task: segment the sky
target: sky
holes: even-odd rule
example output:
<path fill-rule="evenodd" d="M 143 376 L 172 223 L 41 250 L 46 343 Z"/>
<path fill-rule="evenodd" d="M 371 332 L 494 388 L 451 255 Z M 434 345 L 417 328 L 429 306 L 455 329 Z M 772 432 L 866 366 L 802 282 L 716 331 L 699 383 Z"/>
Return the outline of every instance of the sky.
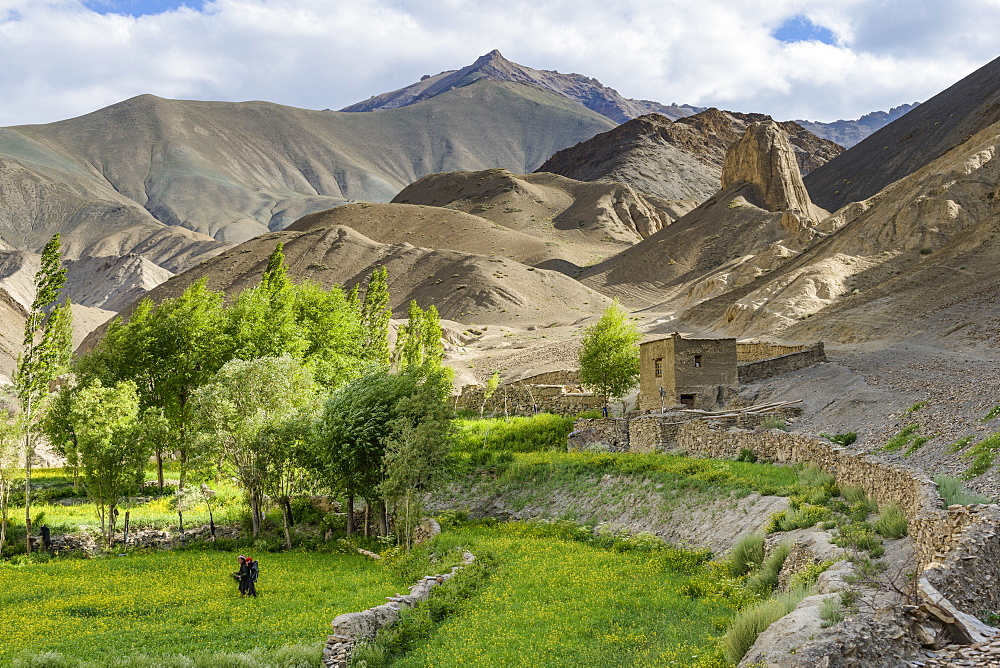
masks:
<path fill-rule="evenodd" d="M 311 109 L 337 109 L 419 80 L 422 75 L 461 68 L 496 47 L 508 59 L 533 68 L 586 74 L 632 98 L 771 114 L 776 118 L 833 121 L 928 98 L 1000 55 L 1000 0 L 503 0 L 84 0 L 0 0 L 0 126 L 49 122 L 77 116 L 146 92 L 166 98 L 231 101 L 262 100 Z"/>

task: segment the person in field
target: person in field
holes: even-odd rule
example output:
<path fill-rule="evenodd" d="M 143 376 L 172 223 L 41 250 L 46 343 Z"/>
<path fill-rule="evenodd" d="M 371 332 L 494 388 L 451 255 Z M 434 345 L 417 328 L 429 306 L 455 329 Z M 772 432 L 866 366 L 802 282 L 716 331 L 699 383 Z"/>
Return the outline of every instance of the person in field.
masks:
<path fill-rule="evenodd" d="M 258 596 L 255 585 L 258 578 L 259 570 L 259 563 L 251 557 L 241 555 L 238 557 L 239 565 L 239 570 L 233 574 L 234 578 L 239 582 L 239 592 L 241 596 Z"/>

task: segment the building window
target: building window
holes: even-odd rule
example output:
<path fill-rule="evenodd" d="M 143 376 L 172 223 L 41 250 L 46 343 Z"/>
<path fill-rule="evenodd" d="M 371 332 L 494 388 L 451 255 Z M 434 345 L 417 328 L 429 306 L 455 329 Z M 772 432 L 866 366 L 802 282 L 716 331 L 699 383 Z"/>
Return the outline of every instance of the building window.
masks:
<path fill-rule="evenodd" d="M 654 373 L 655 377 L 662 377 L 662 366 L 663 358 L 654 359 Z"/>
<path fill-rule="evenodd" d="M 701 367 L 702 365 L 702 355 L 696 355 L 698 354 L 694 355 L 694 366 L 697 367 Z"/>
<path fill-rule="evenodd" d="M 680 394 L 680 403 L 686 408 L 692 409 L 695 408 L 696 395 L 692 394 Z"/>

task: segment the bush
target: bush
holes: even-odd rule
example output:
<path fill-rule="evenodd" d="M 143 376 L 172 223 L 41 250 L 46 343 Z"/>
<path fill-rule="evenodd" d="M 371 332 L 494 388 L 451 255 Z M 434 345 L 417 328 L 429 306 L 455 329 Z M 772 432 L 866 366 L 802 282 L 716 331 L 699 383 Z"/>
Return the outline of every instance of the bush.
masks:
<path fill-rule="evenodd" d="M 747 580 L 748 585 L 755 590 L 768 594 L 777 588 L 781 570 L 791 550 L 791 543 L 783 542 L 775 547 L 763 562 L 758 571 Z"/>
<path fill-rule="evenodd" d="M 767 528 L 767 533 L 791 531 L 796 529 L 812 527 L 819 522 L 828 520 L 832 513 L 827 507 L 803 503 L 797 508 L 779 512 L 772 516 Z"/>
<path fill-rule="evenodd" d="M 788 585 L 790 589 L 812 587 L 816 582 L 819 576 L 836 562 L 832 560 L 826 560 L 826 561 L 815 563 L 808 566 L 800 572 L 794 574 L 790 579 Z"/>
<path fill-rule="evenodd" d="M 974 444 L 962 457 L 967 458 L 972 458 L 974 461 L 967 471 L 963 474 L 963 478 L 967 480 L 982 474 L 988 471 L 993 465 L 999 449 L 1000 451 L 1000 432 L 996 432 Z"/>
<path fill-rule="evenodd" d="M 821 627 L 827 628 L 844 620 L 843 604 L 839 596 L 830 596 L 822 602 L 819 614 L 822 620 Z"/>
<path fill-rule="evenodd" d="M 565 451 L 567 435 L 571 432 L 574 420 L 572 417 L 543 413 L 527 417 L 495 418 L 456 421 L 457 431 L 454 442 L 456 451 L 472 452 L 483 450 L 514 452 L 538 452 L 552 450 Z"/>
<path fill-rule="evenodd" d="M 734 461 L 742 462 L 753 463 L 757 462 L 757 455 L 751 448 L 742 447 L 738 455 Z"/>
<path fill-rule="evenodd" d="M 735 577 L 741 576 L 759 567 L 764 559 L 764 534 L 756 533 L 745 536 L 737 541 L 733 547 L 727 560 L 729 573 Z"/>
<path fill-rule="evenodd" d="M 881 539 L 870 523 L 864 522 L 857 522 L 840 526 L 838 531 L 839 535 L 832 541 L 840 547 L 849 547 L 859 550 L 865 550 L 874 558 L 880 557 L 884 552 Z"/>
<path fill-rule="evenodd" d="M 727 659 L 734 664 L 739 663 L 752 646 L 761 632 L 773 623 L 793 610 L 798 603 L 808 594 L 807 590 L 797 589 L 761 602 L 738 612 L 729 627 L 723 639 L 723 646 Z"/>
<path fill-rule="evenodd" d="M 762 422 L 761 427 L 766 430 L 774 429 L 787 430 L 786 423 L 784 419 L 776 417 L 768 417 Z"/>
<path fill-rule="evenodd" d="M 897 539 L 907 535 L 907 519 L 905 514 L 899 506 L 894 503 L 883 508 L 879 516 L 873 525 L 875 532 L 888 539 Z"/>
<path fill-rule="evenodd" d="M 951 477 L 941 475 L 934 478 L 934 482 L 938 485 L 938 492 L 943 500 L 943 506 L 958 505 L 985 504 L 992 503 L 992 499 L 986 496 L 970 490 L 958 479 Z"/>

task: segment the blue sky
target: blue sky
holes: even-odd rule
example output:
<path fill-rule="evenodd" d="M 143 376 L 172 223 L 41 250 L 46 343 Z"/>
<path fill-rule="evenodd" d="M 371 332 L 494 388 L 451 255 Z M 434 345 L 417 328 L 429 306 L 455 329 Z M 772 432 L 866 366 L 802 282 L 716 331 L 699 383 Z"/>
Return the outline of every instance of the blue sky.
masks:
<path fill-rule="evenodd" d="M 201 11 L 205 3 L 200 0 L 189 0 L 185 2 L 169 0 L 87 0 L 86 6 L 95 12 L 101 14 L 110 14 L 114 13 L 128 15 L 136 17 L 161 14 L 184 6 Z"/>
<path fill-rule="evenodd" d="M 772 34 L 774 38 L 784 43 L 816 41 L 829 45 L 836 45 L 836 37 L 830 29 L 824 26 L 813 23 L 806 15 L 796 15 L 783 22 Z"/>
<path fill-rule="evenodd" d="M 463 67 L 496 47 L 510 60 L 535 68 L 586 74 L 630 97 L 771 114 L 775 118 L 830 121 L 924 100 L 1000 55 L 995 35 L 1000 34 L 1000 0 L 697 0 L 504 0 L 159 0 L 0 0 L 0 125 L 49 122 L 79 115 L 146 92 L 168 98 L 235 101 L 262 100 L 312 109 L 336 109 L 418 80 L 423 75 Z"/>

